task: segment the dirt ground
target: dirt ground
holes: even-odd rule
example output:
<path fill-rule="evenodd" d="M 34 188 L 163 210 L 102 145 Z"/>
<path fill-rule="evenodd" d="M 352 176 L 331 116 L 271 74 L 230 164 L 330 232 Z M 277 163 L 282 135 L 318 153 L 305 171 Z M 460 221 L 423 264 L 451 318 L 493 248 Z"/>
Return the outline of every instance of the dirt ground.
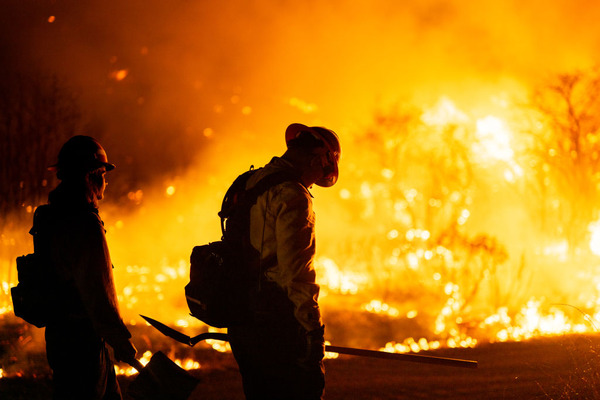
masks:
<path fill-rule="evenodd" d="M 598 373 L 600 365 L 600 336 L 566 336 L 558 338 L 545 338 L 519 343 L 502 343 L 483 345 L 474 349 L 446 350 L 429 353 L 438 356 L 478 360 L 478 369 L 470 369 L 344 356 L 334 360 L 326 360 L 326 400 L 357 399 L 379 400 L 388 399 L 520 399 L 600 399 L 600 377 Z M 239 379 L 235 366 L 231 368 L 212 372 L 203 376 L 203 381 L 193 394 L 193 399 L 243 399 Z"/>
<path fill-rule="evenodd" d="M 349 399 L 367 399 L 372 400 L 397 399 L 600 399 L 600 335 L 569 335 L 559 337 L 534 339 L 527 342 L 486 344 L 473 349 L 447 349 L 427 353 L 436 356 L 477 360 L 479 364 L 477 369 L 470 369 L 346 356 L 326 361 L 326 400 Z M 222 354 L 211 351 L 196 353 L 202 366 L 192 374 L 202 380 L 189 399 L 195 400 L 208 399 L 232 400 L 243 399 L 241 382 L 232 354 Z M 0 378 L 0 399 L 7 400 L 17 399 L 40 400 L 50 399 L 48 375 L 35 378 Z M 124 393 L 133 378 L 119 377 Z"/>

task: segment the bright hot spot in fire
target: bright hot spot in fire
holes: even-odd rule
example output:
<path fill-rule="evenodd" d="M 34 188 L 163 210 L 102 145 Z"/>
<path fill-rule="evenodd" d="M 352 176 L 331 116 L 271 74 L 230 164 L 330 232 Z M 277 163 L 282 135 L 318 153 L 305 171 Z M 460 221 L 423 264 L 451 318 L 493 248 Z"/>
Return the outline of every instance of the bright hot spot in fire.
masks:
<path fill-rule="evenodd" d="M 315 189 L 315 207 L 318 217 L 316 269 L 321 290 L 320 302 L 331 342 L 343 345 L 345 328 L 342 316 L 358 315 L 353 324 L 384 324 L 393 334 L 387 342 L 377 342 L 373 337 L 362 337 L 364 346 L 390 352 L 416 352 L 442 348 L 473 347 L 482 342 L 519 341 L 538 336 L 595 331 L 595 321 L 600 320 L 600 274 L 595 275 L 600 253 L 600 221 L 589 221 L 586 246 L 577 247 L 566 239 L 567 228 L 556 221 L 557 233 L 544 238 L 527 218 L 529 205 L 536 213 L 542 210 L 532 192 L 522 191 L 533 179 L 542 183 L 536 187 L 548 196 L 543 207 L 547 214 L 560 211 L 563 200 L 552 187 L 549 160 L 538 169 L 540 160 L 521 156 L 528 140 L 508 117 L 489 114 L 476 118 L 459 109 L 449 98 L 445 98 L 416 116 L 397 115 L 389 117 L 360 135 L 340 132 L 345 144 L 339 184 L 328 191 Z M 219 237 L 216 210 L 227 179 L 211 179 L 213 192 L 202 207 L 190 200 L 207 196 L 194 190 L 193 180 L 184 177 L 168 182 L 158 190 L 131 190 L 127 199 L 141 211 L 135 215 L 120 215 L 118 209 L 107 205 L 101 210 L 107 225 L 109 243 L 115 264 L 115 278 L 123 315 L 131 327 L 142 323 L 137 314 L 145 313 L 191 335 L 210 328 L 189 316 L 182 290 L 189 278 L 188 257 L 193 245 Z M 10 288 L 16 284 L 14 276 L 2 282 L 1 314 L 11 314 Z M 226 343 L 209 340 L 207 345 L 221 352 L 231 351 Z M 202 368 L 194 359 L 176 360 L 185 369 Z M 581 262 L 582 268 L 564 272 L 572 259 Z M 304 108 L 317 107 L 293 98 L 290 102 Z M 126 79 L 127 70 L 115 71 L 114 79 Z M 117 368 L 118 374 L 133 375 L 133 368 Z M 2 260 L 2 270 L 13 268 L 10 260 Z M 144 232 L 154 229 L 161 233 L 150 238 Z M 547 149 L 548 160 L 559 150 Z M 140 264 L 126 262 L 140 255 Z M 15 241 L 5 232 L 2 241 Z M 152 214 L 155 225 L 149 225 L 147 216 Z M 143 364 L 149 361 L 150 352 L 143 355 Z M 205 231 L 206 238 L 199 238 L 197 232 Z M 534 126 L 541 130 L 544 124 L 537 122 Z"/>

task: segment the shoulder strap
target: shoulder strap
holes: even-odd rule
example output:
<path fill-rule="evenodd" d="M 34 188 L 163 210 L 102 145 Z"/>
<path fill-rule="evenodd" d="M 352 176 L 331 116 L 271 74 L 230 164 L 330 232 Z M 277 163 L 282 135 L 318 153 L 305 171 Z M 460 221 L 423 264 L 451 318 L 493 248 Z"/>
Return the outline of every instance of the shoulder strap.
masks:
<path fill-rule="evenodd" d="M 226 193 L 223 200 L 221 210 L 218 214 L 221 219 L 221 227 L 223 235 L 225 231 L 225 220 L 231 216 L 234 211 L 247 211 L 255 204 L 259 196 L 271 188 L 281 183 L 288 181 L 300 181 L 299 177 L 291 171 L 281 171 L 270 174 L 261 179 L 249 190 L 245 190 L 246 183 L 252 174 L 258 170 L 251 169 L 237 177 Z"/>
<path fill-rule="evenodd" d="M 55 207 L 50 204 L 45 204 L 37 207 L 34 214 L 32 227 L 29 232 L 33 237 L 34 253 L 40 254 L 48 252 L 48 242 L 47 235 L 53 230 L 53 226 L 56 224 L 55 219 Z"/>
<path fill-rule="evenodd" d="M 32 228 L 30 229 L 29 233 L 34 236 L 38 233 L 40 229 L 43 229 L 48 223 L 49 218 L 52 212 L 53 208 L 50 204 L 44 204 L 46 205 L 41 205 L 37 207 L 34 213 L 33 222 Z"/>
<path fill-rule="evenodd" d="M 288 181 L 300 181 L 297 175 L 289 171 L 281 171 L 269 175 L 260 180 L 254 187 L 247 191 L 247 194 L 244 200 L 247 201 L 250 206 L 254 204 L 257 200 L 259 196 L 269 189 L 281 183 Z"/>

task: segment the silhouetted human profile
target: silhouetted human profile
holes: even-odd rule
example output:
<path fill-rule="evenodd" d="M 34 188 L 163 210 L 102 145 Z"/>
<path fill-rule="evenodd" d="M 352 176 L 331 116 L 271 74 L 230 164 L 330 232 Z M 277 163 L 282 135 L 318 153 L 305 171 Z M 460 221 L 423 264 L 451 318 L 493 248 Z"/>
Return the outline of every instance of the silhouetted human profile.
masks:
<path fill-rule="evenodd" d="M 112 265 L 106 240 L 104 226 L 98 212 L 98 201 L 103 199 L 106 186 L 105 174 L 116 167 L 108 162 L 105 151 L 98 141 L 88 136 L 74 136 L 65 143 L 59 152 L 57 164 L 49 168 L 56 171 L 60 184 L 49 194 L 49 204 L 38 207 L 34 215 L 33 233 L 36 249 L 56 272 L 57 281 L 52 283 L 55 287 L 52 311 L 45 333 L 47 358 L 53 373 L 54 399 L 118 399 L 122 398 L 107 344 L 113 348 L 115 359 L 125 361 L 135 358 L 136 350 L 130 340 L 131 335 L 120 316 L 113 278 Z"/>
<path fill-rule="evenodd" d="M 325 187 L 334 186 L 338 177 L 338 166 L 341 150 L 338 136 L 331 130 L 320 127 L 310 127 L 300 124 L 292 124 L 286 130 L 285 136 L 287 149 L 281 157 L 275 157 L 265 166 L 254 173 L 248 180 L 246 188 L 250 190 L 269 175 L 285 172 L 297 178 L 273 186 L 260 195 L 250 210 L 250 244 L 260 254 L 261 266 L 258 288 L 253 306 L 253 318 L 248 322 L 228 329 L 232 350 L 241 372 L 246 399 L 320 399 L 324 390 L 324 327 L 318 303 L 319 288 L 313 263 L 315 254 L 315 215 L 312 208 L 312 197 L 308 189 L 314 184 Z"/>

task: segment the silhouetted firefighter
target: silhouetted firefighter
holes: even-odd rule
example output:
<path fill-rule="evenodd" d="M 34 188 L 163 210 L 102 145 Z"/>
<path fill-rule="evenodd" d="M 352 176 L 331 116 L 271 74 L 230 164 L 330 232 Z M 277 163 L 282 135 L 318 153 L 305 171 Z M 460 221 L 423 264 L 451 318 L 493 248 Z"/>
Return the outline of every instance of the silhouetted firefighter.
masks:
<path fill-rule="evenodd" d="M 257 169 L 248 178 L 246 185 L 248 191 L 276 174 L 287 174 L 290 178 L 262 190 L 250 209 L 248 239 L 254 251 L 260 253 L 256 295 L 252 302 L 252 318 L 248 321 L 229 327 L 228 332 L 232 350 L 241 372 L 246 399 L 320 399 L 324 389 L 324 328 L 318 303 L 319 287 L 315 282 L 316 275 L 313 263 L 315 252 L 315 215 L 312 208 L 312 197 L 308 190 L 313 184 L 325 187 L 334 186 L 338 177 L 338 166 L 341 150 L 337 135 L 329 129 L 293 124 L 287 128 L 285 135 L 287 150 L 282 157 L 274 157 L 265 167 Z M 225 240 L 229 230 L 225 229 Z"/>
<path fill-rule="evenodd" d="M 105 173 L 116 167 L 108 162 L 106 152 L 95 139 L 85 136 L 74 136 L 64 144 L 58 155 L 58 163 L 52 167 L 61 183 L 49 194 L 49 204 L 38 207 L 34 216 L 33 234 L 35 251 L 45 260 L 55 273 L 51 314 L 47 319 L 45 336 L 48 362 L 53 371 L 54 399 L 122 399 L 121 392 L 115 375 L 114 366 L 105 343 L 113 347 L 115 358 L 120 361 L 134 360 L 136 350 L 130 340 L 131 335 L 120 317 L 113 279 L 112 267 L 103 224 L 98 213 L 98 201 L 103 199 L 106 186 Z"/>

